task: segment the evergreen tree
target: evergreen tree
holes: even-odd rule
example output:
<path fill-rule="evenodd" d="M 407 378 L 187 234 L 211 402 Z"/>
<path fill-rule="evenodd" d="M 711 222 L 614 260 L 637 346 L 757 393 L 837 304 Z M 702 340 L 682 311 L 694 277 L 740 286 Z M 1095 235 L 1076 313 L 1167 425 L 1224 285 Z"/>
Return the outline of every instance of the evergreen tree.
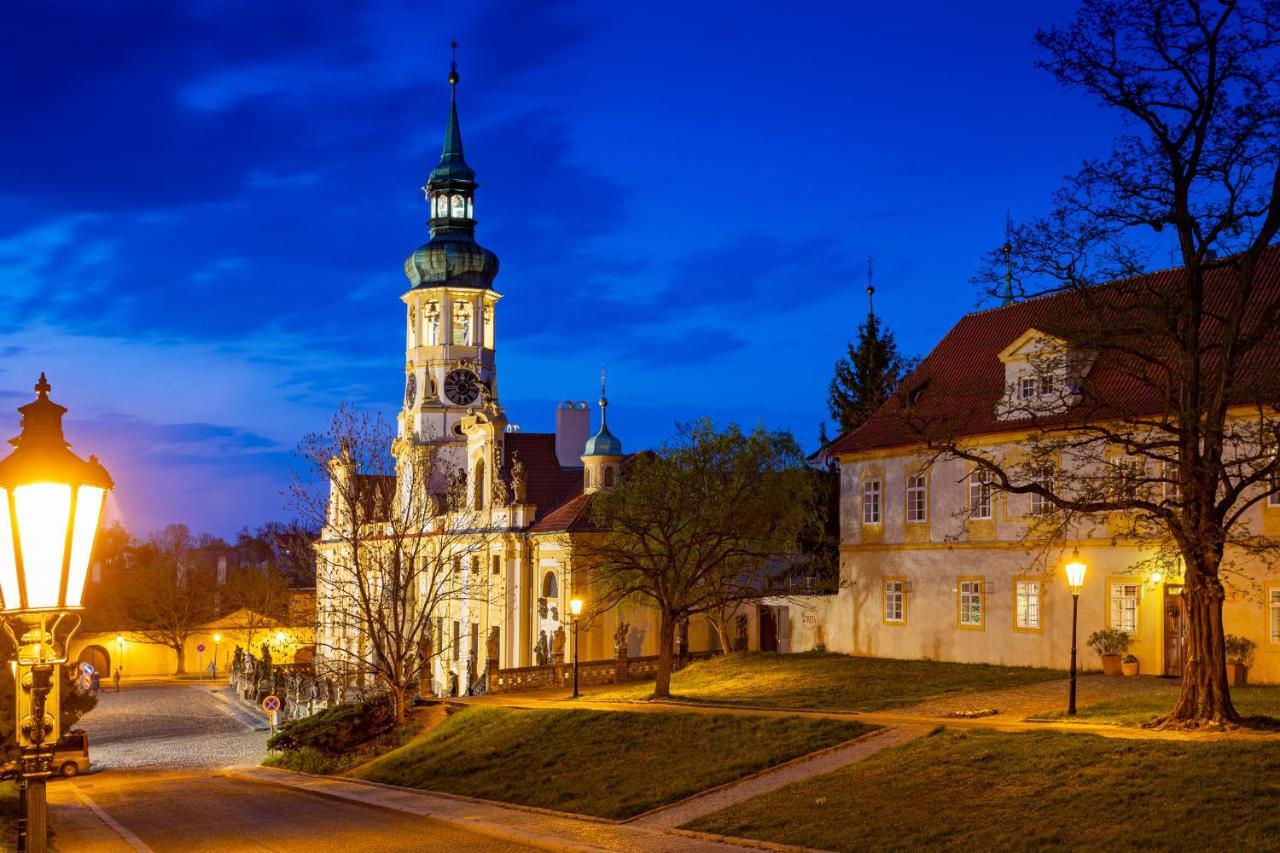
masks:
<path fill-rule="evenodd" d="M 841 434 L 851 431 L 866 421 L 892 393 L 898 384 L 914 366 L 915 359 L 904 358 L 898 350 L 892 331 L 885 329 L 873 311 L 869 311 L 865 322 L 860 325 L 857 341 L 849 343 L 847 355 L 836 361 L 833 379 L 830 384 L 828 403 L 831 416 L 835 421 Z"/>

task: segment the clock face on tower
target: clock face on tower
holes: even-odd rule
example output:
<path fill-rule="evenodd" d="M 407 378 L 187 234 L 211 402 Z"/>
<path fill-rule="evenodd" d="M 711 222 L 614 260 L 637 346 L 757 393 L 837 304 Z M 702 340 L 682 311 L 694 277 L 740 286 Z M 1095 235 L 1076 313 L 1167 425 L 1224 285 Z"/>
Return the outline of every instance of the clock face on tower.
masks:
<path fill-rule="evenodd" d="M 477 376 L 469 370 L 463 369 L 455 369 L 445 377 L 444 390 L 449 401 L 457 405 L 471 405 L 480 395 L 480 382 Z"/>
<path fill-rule="evenodd" d="M 416 399 L 416 374 L 410 373 L 407 378 L 406 382 L 405 401 L 406 408 L 411 407 Z"/>

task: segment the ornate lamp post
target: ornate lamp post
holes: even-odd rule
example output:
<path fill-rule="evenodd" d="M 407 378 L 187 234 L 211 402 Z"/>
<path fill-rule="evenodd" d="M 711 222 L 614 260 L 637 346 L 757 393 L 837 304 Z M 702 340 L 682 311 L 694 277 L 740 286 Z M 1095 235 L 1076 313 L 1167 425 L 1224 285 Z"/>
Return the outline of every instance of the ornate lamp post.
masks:
<path fill-rule="evenodd" d="M 213 674 L 215 678 L 217 676 L 219 648 L 222 637 L 220 633 L 214 633 L 213 638 L 215 647 L 214 649 Z"/>
<path fill-rule="evenodd" d="M 572 698 L 579 698 L 579 619 L 583 606 L 583 601 L 576 597 L 569 601 L 570 612 L 572 616 L 573 632 L 573 677 Z"/>
<path fill-rule="evenodd" d="M 1070 685 L 1069 689 L 1068 714 L 1074 716 L 1077 712 L 1076 702 L 1077 684 L 1077 644 L 1078 602 L 1080 593 L 1084 582 L 1087 566 L 1080 557 L 1077 547 L 1073 552 L 1073 558 L 1064 565 L 1073 601 L 1070 670 Z"/>
<path fill-rule="evenodd" d="M 71 452 L 62 432 L 62 418 L 67 409 L 48 400 L 50 385 L 41 373 L 35 401 L 18 409 L 22 416 L 22 435 L 10 441 L 16 449 L 0 462 L 0 592 L 5 629 L 18 651 L 15 669 L 16 721 L 22 815 L 19 821 L 19 850 L 41 853 L 46 849 L 45 781 L 52 774 L 53 750 L 60 734 L 60 664 L 65 663 L 68 643 L 79 625 L 79 616 L 58 636 L 67 616 L 83 608 L 82 598 L 90 557 L 106 493 L 115 484 L 93 455 L 86 462 Z"/>
<path fill-rule="evenodd" d="M 118 654 L 117 655 L 117 670 L 123 677 L 124 647 L 124 638 L 122 633 L 118 633 L 116 638 Z"/>

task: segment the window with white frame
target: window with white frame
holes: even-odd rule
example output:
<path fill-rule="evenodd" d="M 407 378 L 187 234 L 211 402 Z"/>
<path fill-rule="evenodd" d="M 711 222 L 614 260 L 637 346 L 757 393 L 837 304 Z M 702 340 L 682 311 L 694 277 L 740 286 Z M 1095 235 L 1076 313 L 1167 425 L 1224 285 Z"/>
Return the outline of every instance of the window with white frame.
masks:
<path fill-rule="evenodd" d="M 983 582 L 979 580 L 961 580 L 959 584 L 958 592 L 959 600 L 959 621 L 961 626 L 970 627 L 980 627 L 983 623 L 983 612 L 984 608 L 983 593 Z"/>
<path fill-rule="evenodd" d="M 1024 400 L 1034 399 L 1037 395 L 1039 386 L 1038 380 L 1033 376 L 1025 376 L 1019 379 L 1018 392 L 1018 398 Z"/>
<path fill-rule="evenodd" d="M 906 521 L 911 522 L 923 522 L 927 520 L 927 493 L 926 480 L 924 474 L 914 474 L 907 477 L 906 498 Z"/>
<path fill-rule="evenodd" d="M 888 622 L 895 622 L 900 623 L 905 622 L 905 582 L 901 580 L 885 580 L 883 586 L 883 621 Z"/>
<path fill-rule="evenodd" d="M 1030 497 L 1030 514 L 1034 516 L 1046 515 L 1052 511 L 1053 507 L 1052 501 L 1047 497 L 1038 493 L 1033 492 Z M 1054 481 L 1052 475 L 1042 475 L 1036 478 L 1036 482 L 1048 491 L 1052 491 L 1054 486 Z"/>
<path fill-rule="evenodd" d="M 1116 497 L 1123 500 L 1133 500 L 1138 496 L 1139 488 L 1142 479 L 1145 473 L 1141 458 L 1130 456 L 1121 456 L 1114 459 L 1111 464 Z"/>
<path fill-rule="evenodd" d="M 877 480 L 868 480 L 864 482 L 863 497 L 863 524 L 881 524 L 881 482 Z"/>
<path fill-rule="evenodd" d="M 976 519 L 992 519 L 993 494 L 992 475 L 990 471 L 982 469 L 971 472 L 969 490 L 969 503 L 970 517 Z"/>
<path fill-rule="evenodd" d="M 1161 469 L 1162 491 L 1164 499 L 1171 501 L 1177 501 L 1180 497 L 1180 485 L 1178 464 L 1173 461 L 1166 461 L 1161 463 Z"/>
<path fill-rule="evenodd" d="M 1041 582 L 1033 580 L 1015 580 L 1015 628 L 1038 630 L 1041 626 L 1040 602 L 1041 592 Z"/>
<path fill-rule="evenodd" d="M 1137 619 L 1139 595 L 1139 585 L 1135 583 L 1111 583 L 1110 588 L 1110 601 L 1111 627 L 1129 633 L 1135 633 L 1137 629 Z"/>
<path fill-rule="evenodd" d="M 1269 613 L 1270 641 L 1275 644 L 1280 644 L 1280 588 L 1274 588 L 1269 591 Z"/>
<path fill-rule="evenodd" d="M 1055 382 L 1053 374 L 1047 373 L 1039 377 L 1039 390 L 1040 396 L 1044 397 L 1053 395 L 1055 391 Z"/>

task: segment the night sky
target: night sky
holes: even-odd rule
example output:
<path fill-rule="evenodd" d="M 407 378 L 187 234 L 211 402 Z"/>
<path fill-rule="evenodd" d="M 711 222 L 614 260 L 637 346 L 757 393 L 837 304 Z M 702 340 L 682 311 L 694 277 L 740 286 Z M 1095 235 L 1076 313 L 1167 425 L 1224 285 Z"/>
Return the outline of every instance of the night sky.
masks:
<path fill-rule="evenodd" d="M 703 416 L 790 429 L 812 450 L 833 364 L 865 315 L 866 256 L 875 255 L 876 306 L 908 354 L 922 354 L 981 297 L 970 281 L 982 254 L 1002 242 L 1005 214 L 1033 217 L 1083 157 L 1104 155 L 1117 128 L 1113 118 L 1033 67 L 1035 28 L 1069 21 L 1071 2 L 757 4 L 744 2 L 158 3 L 16 3 L 6 8 L 0 79 L 5 115 L 0 134 L 0 402 L 9 436 L 39 371 L 47 370 L 76 451 L 98 453 L 118 481 L 115 513 L 139 535 L 175 520 L 218 535 L 286 516 L 281 496 L 295 444 L 344 401 L 394 414 L 403 395 L 403 258 L 427 238 L 421 185 L 438 158 L 448 106 L 449 40 L 459 40 L 459 107 L 468 163 L 478 172 L 477 239 L 500 255 L 498 331 L 500 397 L 524 431 L 551 430 L 556 401 L 596 398 L 600 364 L 608 364 L 611 426 L 629 451 L 663 441 L 677 420 Z"/>

